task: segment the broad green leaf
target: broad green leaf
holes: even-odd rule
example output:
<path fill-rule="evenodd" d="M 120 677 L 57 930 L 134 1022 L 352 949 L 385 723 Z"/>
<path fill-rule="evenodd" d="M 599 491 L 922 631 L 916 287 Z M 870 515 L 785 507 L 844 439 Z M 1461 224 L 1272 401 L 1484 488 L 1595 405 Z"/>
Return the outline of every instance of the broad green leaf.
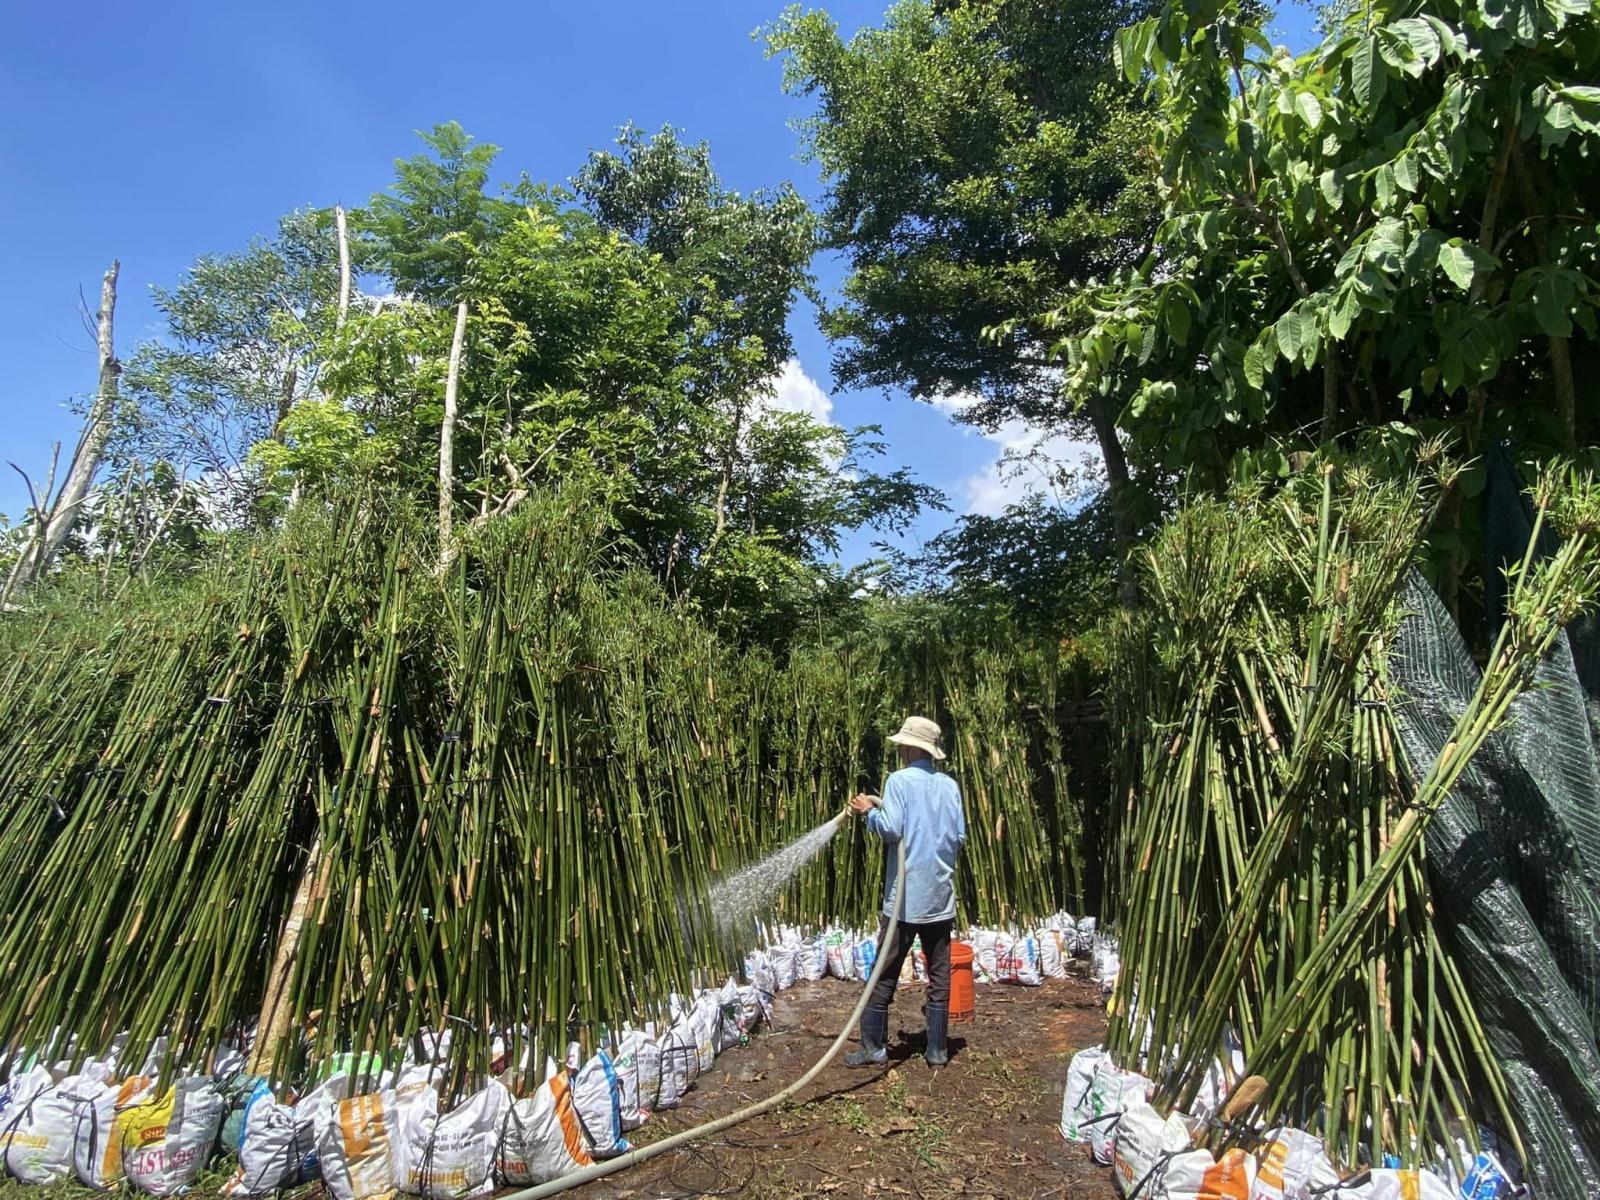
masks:
<path fill-rule="evenodd" d="M 1315 132 L 1321 125 L 1323 118 L 1322 106 L 1316 95 L 1309 91 L 1299 91 L 1294 98 L 1295 110 L 1310 131 Z"/>
<path fill-rule="evenodd" d="M 1419 185 L 1419 177 L 1416 157 L 1408 153 L 1400 156 L 1395 162 L 1393 167 L 1395 184 L 1407 193 L 1415 192 Z"/>
<path fill-rule="evenodd" d="M 1476 267 L 1473 257 L 1460 238 L 1454 238 L 1439 247 L 1437 261 L 1438 265 L 1457 287 L 1464 291 L 1470 290 L 1474 278 Z"/>
<path fill-rule="evenodd" d="M 1117 31 L 1113 52 L 1118 66 L 1129 83 L 1137 83 L 1149 64 L 1149 57 L 1155 36 L 1155 19 L 1150 18 Z"/>
<path fill-rule="evenodd" d="M 1268 365 L 1269 352 L 1260 341 L 1252 343 L 1246 350 L 1243 361 L 1243 372 L 1248 383 L 1253 387 L 1259 389 L 1264 386 Z"/>
<path fill-rule="evenodd" d="M 1394 174 L 1391 165 L 1385 164 L 1378 168 L 1374 178 L 1374 183 L 1377 203 L 1380 208 L 1387 209 L 1392 205 L 1395 194 Z"/>
<path fill-rule="evenodd" d="M 1341 288 L 1329 315 L 1329 335 L 1336 340 L 1344 340 L 1360 308 L 1360 302 L 1353 285 Z"/>
<path fill-rule="evenodd" d="M 1465 41 L 1456 29 L 1438 17 L 1430 14 L 1425 14 L 1421 19 L 1427 22 L 1438 37 L 1444 54 L 1451 57 L 1460 57 L 1465 45 Z"/>
<path fill-rule="evenodd" d="M 1508 33 L 1517 41 L 1523 44 L 1531 44 L 1538 36 L 1538 14 L 1535 0 L 1480 0 L 1478 7 L 1487 26 Z"/>
<path fill-rule="evenodd" d="M 1357 99 L 1368 110 L 1374 109 L 1382 97 L 1387 80 L 1387 68 L 1381 57 L 1375 34 L 1362 39 L 1351 58 L 1351 78 Z"/>
<path fill-rule="evenodd" d="M 1323 172 L 1319 178 L 1319 186 L 1324 197 L 1330 208 L 1337 210 L 1341 206 L 1343 198 L 1343 182 L 1341 176 L 1335 171 L 1330 169 Z"/>
<path fill-rule="evenodd" d="M 1553 337 L 1567 337 L 1573 332 L 1569 311 L 1571 292 L 1557 272 L 1544 272 L 1533 289 L 1534 313 L 1540 328 L 1546 335 Z"/>
<path fill-rule="evenodd" d="M 1440 59 L 1442 47 L 1439 33 L 1425 19 L 1414 17 L 1395 22 L 1387 27 L 1390 32 L 1403 39 L 1410 48 L 1420 64 L 1419 72 L 1435 64 Z"/>
<path fill-rule="evenodd" d="M 1165 298 L 1166 331 L 1169 337 L 1176 345 L 1181 345 L 1187 341 L 1191 323 L 1191 316 L 1186 302 L 1178 288 L 1168 288 Z"/>
<path fill-rule="evenodd" d="M 1274 326 L 1279 351 L 1287 361 L 1294 362 L 1301 358 L 1305 351 L 1309 339 L 1314 336 L 1314 321 L 1309 315 L 1293 309 L 1281 316 Z"/>

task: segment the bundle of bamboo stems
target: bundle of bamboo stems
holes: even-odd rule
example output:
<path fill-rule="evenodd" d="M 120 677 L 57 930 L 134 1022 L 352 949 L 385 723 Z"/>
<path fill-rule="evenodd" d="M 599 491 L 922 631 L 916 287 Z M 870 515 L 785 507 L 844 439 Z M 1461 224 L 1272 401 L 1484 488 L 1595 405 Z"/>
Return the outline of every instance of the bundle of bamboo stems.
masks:
<path fill-rule="evenodd" d="M 188 583 L 126 595 L 75 618 L 59 608 L 0 629 L 0 805 L 0 895 L 11 919 L 0 935 L 0 1049 L 66 1059 L 105 1054 L 123 1034 L 125 1063 L 156 1051 L 161 1069 L 204 1063 L 218 1046 L 256 1034 L 255 1069 L 283 1082 L 345 1051 L 392 1065 L 420 1029 L 451 1029 L 449 1080 L 458 1091 L 488 1066 L 497 1037 L 509 1061 L 539 1076 L 545 1054 L 657 1011 L 672 991 L 729 966 L 736 948 L 695 937 L 710 881 L 831 816 L 858 787 L 877 787 L 892 760 L 883 737 L 912 708 L 945 719 L 973 830 L 960 887 L 965 918 L 990 923 L 1033 920 L 1081 899 L 1081 868 L 1056 750 L 1016 703 L 1048 670 L 1048 649 L 969 648 L 918 622 L 797 649 L 784 657 L 728 646 L 617 560 L 600 507 L 578 492 L 543 495 L 470 536 L 442 574 L 422 521 L 369 503 L 334 512 L 302 504 L 284 529 L 216 562 Z M 878 907 L 882 850 L 856 827 L 784 896 L 775 915 L 799 922 L 862 921 Z"/>
<path fill-rule="evenodd" d="M 1520 692 L 1561 628 L 1597 596 L 1596 491 L 1586 478 L 1540 488 L 1540 510 L 1559 509 L 1567 539 L 1556 558 L 1511 573 L 1513 619 L 1492 653 L 1478 694 L 1437 763 L 1405 764 L 1395 732 L 1386 662 L 1404 577 L 1417 559 L 1441 488 L 1434 482 L 1376 480 L 1358 466 L 1326 464 L 1279 487 L 1243 487 L 1226 500 L 1188 504 L 1151 546 L 1142 566 L 1148 605 L 1119 631 L 1110 700 L 1117 721 L 1133 735 L 1119 865 L 1124 878 L 1117 914 L 1123 964 L 1112 1000 L 1108 1046 L 1114 1057 L 1159 1079 L 1162 1103 L 1192 1106 L 1230 1035 L 1242 1045 L 1245 1074 L 1265 1084 L 1250 1115 L 1259 1127 L 1285 1122 L 1320 1134 L 1336 1164 L 1352 1169 L 1393 1158 L 1417 1166 L 1489 1120 L 1517 1142 L 1503 1079 L 1457 969 L 1436 930 L 1422 835 L 1429 815 Z"/>

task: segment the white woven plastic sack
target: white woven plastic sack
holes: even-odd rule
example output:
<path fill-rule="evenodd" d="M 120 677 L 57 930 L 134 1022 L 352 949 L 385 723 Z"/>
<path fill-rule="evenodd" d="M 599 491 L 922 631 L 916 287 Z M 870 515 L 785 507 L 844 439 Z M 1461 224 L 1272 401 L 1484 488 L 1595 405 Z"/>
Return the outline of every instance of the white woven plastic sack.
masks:
<path fill-rule="evenodd" d="M 717 1007 L 713 1038 L 716 1052 L 721 1053 L 740 1046 L 747 1040 L 746 1027 L 741 1023 L 742 1011 L 738 984 L 731 976 L 724 985 L 713 993 Z M 753 1029 L 753 1019 L 749 1025 Z"/>
<path fill-rule="evenodd" d="M 627 1030 L 624 1035 L 638 1038 L 635 1048 L 636 1073 L 638 1081 L 638 1107 L 641 1123 L 648 1118 L 659 1108 L 663 1074 L 661 1045 L 656 1035 L 654 1023 L 647 1023 L 643 1030 Z"/>
<path fill-rule="evenodd" d="M 573 1105 L 568 1073 L 551 1062 L 547 1066 L 548 1077 L 530 1098 L 517 1101 L 506 1110 L 495 1166 L 500 1180 L 506 1185 L 527 1186 L 547 1182 L 592 1164 L 592 1159 Z"/>
<path fill-rule="evenodd" d="M 798 979 L 800 949 L 798 944 L 777 943 L 768 948 L 767 954 L 772 963 L 776 985 L 780 991 L 794 986 Z"/>
<path fill-rule="evenodd" d="M 759 1027 L 768 1014 L 761 994 L 755 987 L 748 985 L 738 987 L 738 1020 L 740 1029 L 746 1041 Z"/>
<path fill-rule="evenodd" d="M 1225 1152 L 1220 1160 L 1215 1160 L 1208 1150 L 1192 1150 L 1175 1154 L 1158 1168 L 1152 1182 L 1156 1185 L 1149 1194 L 1157 1200 L 1249 1200 L 1256 1173 L 1255 1158 L 1235 1147 Z"/>
<path fill-rule="evenodd" d="M 1064 1094 L 1060 1133 L 1065 1140 L 1076 1143 L 1086 1143 L 1090 1136 L 1085 1122 L 1100 1115 L 1093 1107 L 1095 1096 L 1093 1085 L 1098 1074 L 1103 1070 L 1110 1069 L 1110 1059 L 1102 1047 L 1092 1047 L 1077 1052 L 1070 1061 Z"/>
<path fill-rule="evenodd" d="M 448 1060 L 452 1039 L 451 1031 L 447 1028 L 441 1031 L 425 1029 L 407 1041 L 402 1067 L 407 1068 L 421 1064 L 442 1064 Z"/>
<path fill-rule="evenodd" d="M 435 1200 L 461 1200 L 486 1195 L 494 1190 L 496 1154 L 505 1113 L 511 1102 L 510 1092 L 499 1081 L 494 1081 L 444 1115 L 438 1115 L 437 1094 L 432 1091 L 402 1109 L 399 1120 L 402 1148 L 396 1160 L 403 1165 L 397 1180 L 401 1191 Z"/>
<path fill-rule="evenodd" d="M 746 957 L 744 965 L 746 981 L 756 990 L 760 1000 L 763 1017 L 770 1018 L 773 1000 L 780 989 L 776 969 L 770 956 L 765 952 L 758 950 Z"/>
<path fill-rule="evenodd" d="M 717 1050 L 717 1041 L 721 1019 L 721 1004 L 719 994 L 714 990 L 701 990 L 689 1008 L 688 1017 L 698 1055 L 698 1073 L 703 1074 L 713 1067 Z"/>
<path fill-rule="evenodd" d="M 55 1086 L 54 1079 L 50 1071 L 41 1065 L 14 1074 L 10 1080 L 0 1087 L 0 1178 L 11 1173 L 4 1167 L 4 1161 L 21 1129 L 30 1124 L 32 1106 Z M 18 1154 L 24 1153 L 24 1146 L 18 1143 Z M 67 1165 L 70 1170 L 70 1145 Z"/>
<path fill-rule="evenodd" d="M 59 1085 L 52 1083 L 50 1071 L 40 1065 L 14 1079 L 7 1089 L 8 1101 L 4 1110 L 5 1123 L 0 1134 L 0 1159 L 5 1175 L 27 1183 L 50 1184 L 68 1180 L 72 1175 L 77 1122 L 72 1090 L 80 1081 L 78 1077 L 68 1077 Z"/>
<path fill-rule="evenodd" d="M 1454 1154 L 1442 1146 L 1436 1147 L 1436 1169 L 1455 1194 L 1466 1200 L 1502 1200 L 1520 1194 L 1521 1174 L 1514 1150 L 1489 1128 L 1479 1124 L 1477 1128 L 1478 1149 L 1474 1150 L 1464 1136 L 1454 1138 Z"/>
<path fill-rule="evenodd" d="M 1514 1158 L 1500 1156 L 1485 1149 L 1467 1159 L 1468 1165 L 1466 1174 L 1455 1185 L 1454 1192 L 1465 1200 L 1504 1200 L 1517 1194 L 1521 1175 Z M 1447 1178 L 1455 1174 L 1451 1170 Z"/>
<path fill-rule="evenodd" d="M 1091 1086 L 1090 1103 L 1096 1114 L 1086 1122 L 1091 1155 L 1095 1161 L 1108 1165 L 1113 1163 L 1122 1118 L 1131 1108 L 1148 1102 L 1154 1086 L 1144 1076 L 1108 1066 L 1097 1074 Z"/>
<path fill-rule="evenodd" d="M 96 1190 L 106 1190 L 120 1182 L 123 1176 L 122 1148 L 125 1136 L 119 1116 L 122 1112 L 149 1099 L 152 1092 L 152 1082 L 147 1076 L 136 1076 L 118 1083 L 83 1076 L 70 1090 L 63 1083 L 63 1088 L 73 1100 L 76 1125 L 73 1153 L 74 1172 L 80 1183 Z"/>
<path fill-rule="evenodd" d="M 870 978 L 877 956 L 877 941 L 875 936 L 858 938 L 852 950 L 853 965 L 858 979 L 864 981 Z"/>
<path fill-rule="evenodd" d="M 1370 1181 L 1360 1189 L 1339 1188 L 1327 1194 L 1339 1200 L 1451 1200 L 1455 1200 L 1448 1185 L 1438 1176 L 1429 1171 L 1410 1169 L 1373 1169 L 1370 1174 Z"/>
<path fill-rule="evenodd" d="M 1097 937 L 1097 919 L 1091 916 L 1080 917 L 1073 927 L 1074 936 L 1073 955 L 1080 957 L 1090 956 Z"/>
<path fill-rule="evenodd" d="M 1114 940 L 1095 936 L 1090 953 L 1091 961 L 1091 978 L 1100 985 L 1103 993 L 1108 993 L 1113 989 L 1120 970 L 1120 960 Z"/>
<path fill-rule="evenodd" d="M 1042 982 L 1038 945 L 1031 936 L 1018 936 L 1002 933 L 996 936 L 994 944 L 995 966 L 996 982 L 1017 984 L 1025 986 L 1040 986 Z"/>
<path fill-rule="evenodd" d="M 319 1176 L 315 1137 L 320 1124 L 331 1120 L 333 1105 L 348 1093 L 348 1077 L 336 1074 L 292 1105 L 277 1103 L 266 1081 L 259 1082 L 247 1100 L 237 1150 L 239 1162 L 236 1171 L 221 1190 L 228 1196 L 258 1196 L 311 1182 Z"/>
<path fill-rule="evenodd" d="M 816 982 L 824 978 L 828 969 L 827 943 L 823 935 L 818 934 L 802 941 L 796 960 L 796 972 L 798 981 Z"/>
<path fill-rule="evenodd" d="M 599 1158 L 613 1157 L 630 1149 L 622 1131 L 620 1087 L 610 1055 L 603 1049 L 596 1052 L 574 1076 L 572 1088 L 573 1102 L 593 1156 Z"/>
<path fill-rule="evenodd" d="M 1164 1118 L 1143 1099 L 1131 1104 L 1122 1114 L 1117 1124 L 1112 1166 L 1117 1187 L 1124 1197 L 1150 1194 L 1153 1174 L 1165 1155 L 1178 1153 L 1189 1148 L 1189 1131 L 1176 1116 Z"/>
<path fill-rule="evenodd" d="M 611 1054 L 615 1075 L 618 1083 L 619 1111 L 622 1130 L 626 1132 L 640 1127 L 649 1117 L 654 1101 L 654 1094 L 659 1085 L 659 1052 L 651 1039 L 636 1031 L 626 1031 L 618 1038 Z M 648 1060 L 653 1061 L 653 1082 L 647 1093 L 643 1076 L 643 1064 Z"/>
<path fill-rule="evenodd" d="M 16 1073 L 5 1083 L 0 1085 L 0 1139 L 11 1127 L 13 1122 L 37 1096 L 54 1085 L 54 1078 L 47 1068 L 37 1065 L 31 1068 Z"/>
<path fill-rule="evenodd" d="M 230 1044 L 224 1044 L 215 1052 L 210 1073 L 214 1081 L 220 1084 L 234 1077 L 244 1070 L 247 1062 L 246 1052 L 243 1048 Z"/>
<path fill-rule="evenodd" d="M 692 1023 L 685 1019 L 672 1024 L 658 1039 L 660 1054 L 660 1085 L 656 1108 L 660 1110 L 669 1110 L 677 1107 L 699 1073 L 699 1057 Z"/>
<path fill-rule="evenodd" d="M 316 1140 L 319 1170 L 327 1188 L 337 1200 L 370 1200 L 393 1193 L 397 1187 L 395 1153 L 399 1138 L 396 1092 L 389 1090 L 338 1100 L 327 1109 L 319 1123 Z"/>
<path fill-rule="evenodd" d="M 973 974 L 975 983 L 992 983 L 998 981 L 998 961 L 997 945 L 1001 935 L 996 930 L 973 929 L 966 940 L 973 948 Z"/>
<path fill-rule="evenodd" d="M 214 1148 L 224 1113 L 224 1101 L 209 1075 L 185 1079 L 157 1095 L 123 1109 L 117 1117 L 121 1130 L 122 1171 L 128 1182 L 141 1191 L 158 1196 L 173 1196 L 188 1189 L 208 1162 Z"/>
<path fill-rule="evenodd" d="M 1040 929 L 1036 935 L 1039 952 L 1039 964 L 1042 975 L 1048 978 L 1065 978 L 1067 974 L 1066 961 L 1071 955 L 1071 943 L 1070 936 L 1059 929 L 1045 927 Z"/>
<path fill-rule="evenodd" d="M 1284 1127 L 1270 1130 L 1257 1153 L 1257 1171 L 1250 1193 L 1250 1200 L 1310 1200 L 1311 1188 L 1338 1181 L 1338 1177 L 1325 1154 L 1322 1139 L 1298 1129 Z"/>
<path fill-rule="evenodd" d="M 831 926 L 823 934 L 826 975 L 849 982 L 856 979 L 854 956 L 854 939 L 844 930 L 836 926 Z"/>

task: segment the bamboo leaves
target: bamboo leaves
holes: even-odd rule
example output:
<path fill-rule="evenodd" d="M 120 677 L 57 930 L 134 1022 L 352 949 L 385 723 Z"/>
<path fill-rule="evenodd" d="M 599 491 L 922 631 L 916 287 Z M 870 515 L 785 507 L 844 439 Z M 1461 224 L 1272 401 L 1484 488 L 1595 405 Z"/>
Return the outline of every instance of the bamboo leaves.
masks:
<path fill-rule="evenodd" d="M 11 922 L 0 935 L 0 959 L 15 984 L 0 995 L 0 1048 L 71 1059 L 118 1049 L 125 1063 L 202 1066 L 223 1042 L 254 1042 L 251 1069 L 281 1083 L 349 1054 L 367 1076 L 398 1061 L 423 1028 L 451 1032 L 447 1083 L 463 1090 L 497 1058 L 525 1083 L 538 1083 L 545 1057 L 654 1012 L 669 996 L 736 964 L 735 948 L 699 934 L 709 883 L 835 813 L 855 790 L 877 786 L 891 759 L 882 737 L 909 710 L 945 720 L 974 831 L 961 881 L 963 911 L 983 922 L 1033 920 L 1059 907 L 1059 885 L 1082 887 L 1071 823 L 1041 819 L 1039 806 L 1064 799 L 1065 775 L 1039 773 L 1048 721 L 1018 715 L 1044 660 L 955 642 L 945 630 L 916 623 L 797 649 L 784 660 L 726 645 L 641 576 L 617 568 L 606 511 L 577 489 L 532 496 L 516 513 L 468 531 L 448 569 L 436 573 L 429 522 L 367 503 L 337 514 L 301 504 L 283 530 L 168 596 L 157 590 L 91 623 L 8 629 L 7 689 L 0 696 L 0 780 L 7 788 L 0 849 L 17 868 L 0 879 Z M 805 923 L 864 920 L 879 906 L 879 849 L 855 829 L 784 896 L 774 917 Z"/>
<path fill-rule="evenodd" d="M 1546 560 L 1527 559 L 1510 574 L 1510 614 L 1476 696 L 1414 789 L 1398 749 L 1385 659 L 1403 580 L 1431 518 L 1433 491 L 1414 482 L 1375 482 L 1356 467 L 1325 465 L 1316 481 L 1302 475 L 1273 496 L 1242 489 L 1228 502 L 1198 501 L 1177 516 L 1147 556 L 1150 609 L 1122 630 L 1116 708 L 1136 731 L 1138 798 L 1124 832 L 1123 863 L 1131 873 L 1120 917 L 1123 968 L 1113 1000 L 1108 1047 L 1128 1062 L 1144 1056 L 1170 1104 L 1190 1106 L 1231 1029 L 1243 1045 L 1246 1072 L 1266 1083 L 1255 1114 L 1262 1123 L 1289 1121 L 1321 1134 L 1335 1160 L 1351 1168 L 1392 1155 L 1409 1165 L 1485 1117 L 1516 1138 L 1506 1085 L 1458 970 L 1437 936 L 1422 836 L 1428 819 L 1483 741 L 1498 726 L 1560 631 L 1600 593 L 1599 496 L 1589 479 L 1546 480 L 1537 495 L 1541 518 L 1559 521 L 1567 540 Z"/>

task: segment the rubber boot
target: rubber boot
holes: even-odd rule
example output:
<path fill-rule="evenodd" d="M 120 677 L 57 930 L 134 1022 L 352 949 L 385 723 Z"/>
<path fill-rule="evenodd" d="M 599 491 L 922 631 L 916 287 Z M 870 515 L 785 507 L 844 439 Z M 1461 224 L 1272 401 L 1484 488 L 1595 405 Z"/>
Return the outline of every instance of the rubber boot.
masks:
<path fill-rule="evenodd" d="M 887 1059 L 886 1045 L 888 1022 L 888 1009 L 869 1005 L 864 1011 L 861 1020 L 861 1049 L 847 1053 L 844 1062 L 847 1067 L 866 1067 L 884 1063 Z"/>
<path fill-rule="evenodd" d="M 925 1009 L 927 1028 L 927 1043 L 924 1057 L 929 1066 L 940 1067 L 947 1065 L 949 1060 L 947 1044 L 948 1022 L 948 1006 L 930 1006 Z"/>

